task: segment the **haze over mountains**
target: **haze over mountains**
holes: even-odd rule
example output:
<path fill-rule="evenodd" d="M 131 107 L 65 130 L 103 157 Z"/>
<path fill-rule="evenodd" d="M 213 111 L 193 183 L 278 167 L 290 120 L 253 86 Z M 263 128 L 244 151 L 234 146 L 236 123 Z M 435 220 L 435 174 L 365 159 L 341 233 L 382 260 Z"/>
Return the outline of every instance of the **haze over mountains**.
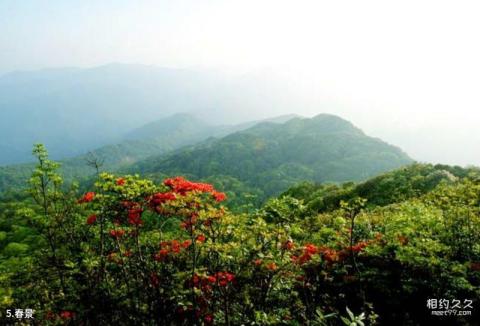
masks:
<path fill-rule="evenodd" d="M 269 117 L 272 107 L 288 113 L 287 108 L 291 103 L 280 93 L 275 91 L 275 82 L 258 79 L 254 76 L 234 78 L 211 71 L 202 71 L 171 69 L 140 65 L 112 64 L 89 69 L 78 69 L 72 68 L 10 73 L 0 78 L 0 164 L 6 164 L 30 161 L 30 146 L 37 141 L 47 144 L 53 158 L 66 158 L 108 144 L 117 143 L 128 137 L 135 137 L 135 130 L 146 124 L 179 112 L 190 112 L 214 125 L 221 124 L 229 124 Z"/>
<path fill-rule="evenodd" d="M 102 146 L 122 142 L 136 129 L 176 113 L 185 112 L 193 114 L 212 125 L 235 125 L 246 121 L 259 120 L 284 114 L 295 113 L 304 116 L 312 116 L 322 112 L 339 115 L 355 123 L 368 133 L 400 146 L 419 161 L 467 165 L 480 163 L 477 159 L 478 136 L 465 126 L 465 120 L 474 121 L 462 115 L 447 119 L 440 113 L 426 117 L 406 114 L 399 116 L 398 111 L 390 113 L 388 103 L 369 106 L 369 102 L 343 102 L 334 94 L 330 94 L 324 84 L 318 84 L 306 77 L 289 78 L 288 73 L 281 70 L 264 70 L 241 74 L 231 74 L 215 70 L 175 69 L 144 65 L 122 64 L 110 64 L 91 68 L 67 68 L 9 73 L 0 77 L 0 165 L 31 161 L 30 149 L 33 142 L 41 142 L 47 144 L 53 159 L 63 159 L 84 153 Z M 415 127 L 420 119 L 421 127 Z"/>
<path fill-rule="evenodd" d="M 296 115 L 285 115 L 259 121 L 252 121 L 236 125 L 213 125 L 192 115 L 184 113 L 179 113 L 147 124 L 128 133 L 117 143 L 102 146 L 63 160 L 61 170 L 68 182 L 74 179 L 81 180 L 93 175 L 96 171 L 87 163 L 93 160 L 100 162 L 102 171 L 114 171 L 151 156 L 158 156 L 185 146 L 201 142 L 210 137 L 221 137 L 231 133 L 249 128 L 260 122 L 284 123 Z M 34 163 L 26 163 L 24 164 L 12 164 L 4 167 L 0 166 L 0 192 L 7 190 L 11 187 L 19 186 L 26 183 L 34 167 Z"/>
<path fill-rule="evenodd" d="M 160 68 L 140 65 L 113 64 L 90 69 L 78 69 L 72 68 L 8 74 L 0 79 L 0 164 L 10 166 L 0 167 L 0 192 L 24 185 L 33 168 L 32 164 L 11 165 L 30 161 L 32 143 L 43 142 L 54 159 L 62 159 L 62 172 L 67 180 L 88 180 L 96 171 L 87 164 L 93 157 L 102 162 L 101 170 L 147 174 L 151 176 L 184 175 L 223 184 L 218 186 L 225 190 L 253 191 L 262 198 L 277 194 L 298 182 L 309 180 L 317 182 L 333 182 L 358 181 L 413 162 L 403 151 L 380 140 L 368 136 L 348 121 L 330 114 L 321 114 L 309 119 L 290 114 L 262 119 L 271 112 L 291 112 L 305 104 L 301 99 L 285 91 L 285 87 L 264 76 L 246 75 L 233 77 L 211 71 L 196 71 Z"/>

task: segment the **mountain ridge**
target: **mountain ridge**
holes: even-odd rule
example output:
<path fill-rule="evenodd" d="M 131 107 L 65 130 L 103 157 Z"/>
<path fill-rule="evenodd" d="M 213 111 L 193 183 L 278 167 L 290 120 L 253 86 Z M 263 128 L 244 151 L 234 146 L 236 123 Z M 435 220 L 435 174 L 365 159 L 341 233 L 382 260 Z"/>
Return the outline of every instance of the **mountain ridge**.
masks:
<path fill-rule="evenodd" d="M 95 160 L 102 163 L 101 170 L 114 171 L 151 156 L 162 155 L 180 148 L 204 141 L 213 137 L 223 137 L 229 134 L 255 125 L 262 122 L 256 121 L 247 122 L 237 125 L 222 125 L 218 126 L 209 124 L 198 118 L 188 113 L 178 113 L 145 125 L 133 131 L 133 136 L 128 134 L 121 142 L 102 146 L 76 156 L 60 160 L 62 172 L 68 181 L 76 179 L 82 180 L 95 174 L 95 170 L 88 165 L 88 161 Z M 0 167 L 0 193 L 11 187 L 25 183 L 33 169 L 35 163 L 23 163 Z M 285 121 L 292 117 L 291 115 L 268 118 L 267 121 Z"/>
<path fill-rule="evenodd" d="M 260 123 L 248 129 L 236 132 L 219 139 L 213 139 L 177 150 L 162 157 L 154 156 L 133 164 L 125 171 L 159 176 L 184 175 L 196 179 L 213 178 L 217 175 L 233 177 L 250 186 L 262 188 L 268 196 L 275 194 L 300 181 L 311 180 L 318 182 L 336 182 L 359 181 L 375 175 L 414 162 L 411 158 L 399 148 L 367 135 L 348 121 L 333 115 L 320 114 L 312 118 L 294 118 L 282 124 Z"/>

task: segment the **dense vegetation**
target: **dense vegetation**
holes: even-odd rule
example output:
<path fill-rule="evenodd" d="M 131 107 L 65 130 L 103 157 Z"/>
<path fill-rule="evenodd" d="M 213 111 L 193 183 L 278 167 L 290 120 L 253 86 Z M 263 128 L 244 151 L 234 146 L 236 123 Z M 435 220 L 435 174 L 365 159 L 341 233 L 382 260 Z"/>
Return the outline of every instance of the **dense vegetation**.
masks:
<path fill-rule="evenodd" d="M 440 183 L 449 184 L 454 184 L 459 180 L 480 174 L 480 168 L 463 168 L 456 166 L 421 164 L 412 164 L 412 165 L 380 175 L 358 184 L 352 182 L 348 182 L 340 185 L 336 184 L 318 184 L 311 182 L 304 182 L 292 187 L 281 195 L 284 196 L 290 196 L 302 200 L 310 210 L 319 213 L 333 210 L 339 208 L 341 200 L 347 201 L 352 198 L 359 197 L 366 199 L 368 207 L 382 206 L 405 201 L 409 199 L 421 196 L 435 189 Z"/>
<path fill-rule="evenodd" d="M 134 164 L 124 171 L 134 173 L 139 172 L 159 179 L 169 175 L 184 175 L 197 179 L 222 180 L 226 175 L 238 180 L 246 185 L 260 190 L 262 199 L 278 194 L 296 183 L 307 180 L 319 182 L 328 182 L 359 181 L 412 162 L 410 158 L 399 149 L 380 140 L 366 136 L 363 132 L 348 122 L 333 115 L 322 114 L 310 119 L 294 118 L 283 124 L 262 123 L 243 131 L 232 134 L 220 139 L 207 142 L 160 157 L 152 157 Z"/>
<path fill-rule="evenodd" d="M 471 316 L 432 317 L 426 300 L 436 298 L 471 300 L 477 309 L 480 294 L 480 174 L 478 170 L 444 166 L 414 165 L 382 175 L 359 184 L 332 185 L 303 183 L 268 201 L 259 209 L 250 208 L 241 213 L 233 213 L 224 206 L 230 199 L 209 184 L 192 182 L 180 177 L 170 177 L 158 184 L 133 176 L 98 175 L 94 188 L 80 193 L 77 188 L 64 186 L 56 164 L 49 160 L 43 147 L 38 145 L 34 151 L 39 162 L 29 183 L 29 199 L 6 200 L 1 205 L 0 216 L 0 311 L 21 307 L 35 309 L 35 317 L 43 324 L 128 324 L 321 325 L 386 325 L 477 324 L 478 312 L 474 308 Z"/>

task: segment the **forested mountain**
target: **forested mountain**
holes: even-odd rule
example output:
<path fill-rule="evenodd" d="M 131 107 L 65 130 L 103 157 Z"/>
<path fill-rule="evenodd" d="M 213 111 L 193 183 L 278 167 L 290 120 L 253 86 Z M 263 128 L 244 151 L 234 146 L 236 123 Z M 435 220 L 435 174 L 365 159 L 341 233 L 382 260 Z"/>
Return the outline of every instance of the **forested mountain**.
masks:
<path fill-rule="evenodd" d="M 413 161 L 401 150 L 382 141 L 368 136 L 347 121 L 332 115 L 322 114 L 310 119 L 295 118 L 282 124 L 262 123 L 246 130 L 234 133 L 218 140 L 212 139 L 201 144 L 182 149 L 161 157 L 151 157 L 130 166 L 127 171 L 159 176 L 172 175 L 186 175 L 195 179 L 224 180 L 226 175 L 236 179 L 250 187 L 261 189 L 263 196 L 277 194 L 295 183 L 305 180 L 312 180 L 318 182 L 339 182 L 363 180 L 369 177 L 402 166 Z"/>
<path fill-rule="evenodd" d="M 98 162 L 100 171 L 114 171 L 128 166 L 140 160 L 153 156 L 161 155 L 188 145 L 199 143 L 211 137 L 221 137 L 237 131 L 249 128 L 262 121 L 252 121 L 236 125 L 212 125 L 190 114 L 179 113 L 168 117 L 149 123 L 126 134 L 122 141 L 116 144 L 102 146 L 88 152 L 88 153 L 65 159 L 61 161 L 61 170 L 66 181 L 81 181 L 94 175 L 96 171 L 92 163 Z M 33 170 L 34 164 L 27 163 L 0 167 L 0 194 L 10 190 L 15 190 L 23 187 Z M 295 115 L 286 115 L 262 120 L 274 123 L 281 123 L 292 119 Z"/>

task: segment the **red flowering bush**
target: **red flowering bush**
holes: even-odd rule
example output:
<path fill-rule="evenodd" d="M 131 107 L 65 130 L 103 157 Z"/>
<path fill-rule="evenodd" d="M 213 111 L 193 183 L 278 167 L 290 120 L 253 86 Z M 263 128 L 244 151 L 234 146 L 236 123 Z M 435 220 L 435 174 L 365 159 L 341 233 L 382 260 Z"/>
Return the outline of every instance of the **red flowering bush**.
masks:
<path fill-rule="evenodd" d="M 60 319 L 87 320 L 96 323 L 134 323 L 213 324 L 237 325 L 246 323 L 277 324 L 292 319 L 304 322 L 314 317 L 318 308 L 337 312 L 333 304 L 320 298 L 318 294 L 321 289 L 330 286 L 326 280 L 333 278 L 356 277 L 354 271 L 349 267 L 350 259 L 360 255 L 370 242 L 364 240 L 349 243 L 351 232 L 342 230 L 336 239 L 319 244 L 305 241 L 298 217 L 302 204 L 291 200 L 275 201 L 257 213 L 248 216 L 231 214 L 222 204 L 227 196 L 209 184 L 189 181 L 182 177 L 168 178 L 160 186 L 134 176 L 117 177 L 102 173 L 94 191 L 87 192 L 76 201 L 83 220 L 78 226 L 78 243 L 75 250 L 82 252 L 83 259 L 79 265 L 81 277 L 72 275 L 69 280 L 80 279 L 75 292 L 82 293 L 82 302 L 92 302 L 90 307 L 74 310 L 59 311 L 54 315 Z M 346 268 L 348 273 L 338 273 Z M 283 216 L 294 211 L 295 215 Z M 325 277 L 319 279 L 319 273 Z"/>
<path fill-rule="evenodd" d="M 90 225 L 96 222 L 97 218 L 98 217 L 94 214 L 93 214 L 89 216 L 86 221 L 87 224 Z"/>
<path fill-rule="evenodd" d="M 95 193 L 93 192 L 87 192 L 83 197 L 78 200 L 78 203 L 88 203 L 92 201 L 95 197 Z"/>
<path fill-rule="evenodd" d="M 38 229 L 41 248 L 22 271 L 23 279 L 15 280 L 14 303 L 24 307 L 33 307 L 40 324 L 117 325 L 131 324 L 176 325 L 330 325 L 358 321 L 350 312 L 344 317 L 345 307 L 365 312 L 369 324 L 374 324 L 378 310 L 386 324 L 426 324 L 419 313 L 413 323 L 402 309 L 392 313 L 390 307 L 421 307 L 424 293 L 440 298 L 446 283 L 453 295 L 477 298 L 480 276 L 479 234 L 478 229 L 480 186 L 468 182 L 454 189 L 440 188 L 438 194 L 392 206 L 367 209 L 363 200 L 355 198 L 326 213 L 309 212 L 301 201 L 287 196 L 270 200 L 262 208 L 250 213 L 234 214 L 222 205 L 227 196 L 209 184 L 189 181 L 182 177 L 168 178 L 160 186 L 136 176 L 117 177 L 102 173 L 93 190 L 79 195 L 74 188 L 63 191 L 61 180 L 54 172 L 54 165 L 43 162 L 35 173 L 31 191 L 36 204 L 20 212 Z M 458 204 L 452 208 L 446 203 L 445 197 Z"/>

